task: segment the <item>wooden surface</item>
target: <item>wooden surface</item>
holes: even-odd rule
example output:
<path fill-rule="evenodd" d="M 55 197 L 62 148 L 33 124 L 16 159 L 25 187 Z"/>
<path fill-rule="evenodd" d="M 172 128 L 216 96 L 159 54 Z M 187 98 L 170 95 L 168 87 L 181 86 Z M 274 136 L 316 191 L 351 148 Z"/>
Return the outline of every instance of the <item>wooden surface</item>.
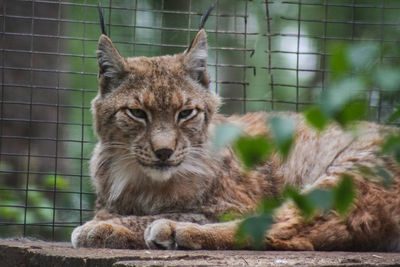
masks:
<path fill-rule="evenodd" d="M 39 266 L 43 267 L 50 266 L 70 266 L 74 267 L 87 266 L 110 266 L 117 267 L 140 266 L 295 266 L 392 266 L 400 266 L 400 253 L 384 253 L 336 252 L 305 252 L 271 251 L 174 251 L 152 250 L 131 250 L 74 248 L 68 243 L 59 243 L 36 241 L 26 239 L 14 240 L 0 240 L 0 266 Z"/>

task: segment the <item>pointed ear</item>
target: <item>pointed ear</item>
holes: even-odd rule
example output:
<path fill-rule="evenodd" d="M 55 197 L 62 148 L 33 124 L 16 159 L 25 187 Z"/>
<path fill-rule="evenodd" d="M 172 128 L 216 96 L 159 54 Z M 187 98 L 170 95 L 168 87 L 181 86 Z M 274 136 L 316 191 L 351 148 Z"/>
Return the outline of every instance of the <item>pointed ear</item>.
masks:
<path fill-rule="evenodd" d="M 188 50 L 184 54 L 184 62 L 187 70 L 192 79 L 196 80 L 200 83 L 207 89 L 209 85 L 209 77 L 207 71 L 207 48 L 208 50 L 207 42 L 207 38 L 205 30 L 201 29 L 197 34 L 191 45 Z"/>
<path fill-rule="evenodd" d="M 99 71 L 98 75 L 99 81 L 100 93 L 103 95 L 110 92 L 118 87 L 123 81 L 126 77 L 128 73 L 128 68 L 126 60 L 120 55 L 118 51 L 115 47 L 112 42 L 105 34 L 100 36 L 98 43 L 97 57 L 99 66 Z"/>

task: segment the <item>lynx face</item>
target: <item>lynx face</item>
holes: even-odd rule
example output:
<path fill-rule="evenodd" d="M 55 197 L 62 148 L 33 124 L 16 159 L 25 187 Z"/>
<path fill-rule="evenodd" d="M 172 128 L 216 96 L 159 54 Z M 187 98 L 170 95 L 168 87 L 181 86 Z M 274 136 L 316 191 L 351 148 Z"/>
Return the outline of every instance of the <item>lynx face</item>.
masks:
<path fill-rule="evenodd" d="M 210 120 L 218 107 L 218 99 L 213 92 L 208 90 L 209 80 L 206 70 L 207 44 L 205 33 L 202 29 L 197 35 L 191 47 L 182 54 L 150 58 L 145 57 L 133 58 L 122 58 L 108 37 L 103 35 L 99 41 L 98 59 L 99 63 L 99 94 L 94 100 L 92 104 L 96 127 L 96 131 L 102 144 L 113 150 L 121 157 L 120 163 L 135 171 L 140 170 L 142 174 L 156 181 L 166 181 L 175 174 L 194 173 L 203 171 L 192 163 L 204 155 L 204 146 Z"/>

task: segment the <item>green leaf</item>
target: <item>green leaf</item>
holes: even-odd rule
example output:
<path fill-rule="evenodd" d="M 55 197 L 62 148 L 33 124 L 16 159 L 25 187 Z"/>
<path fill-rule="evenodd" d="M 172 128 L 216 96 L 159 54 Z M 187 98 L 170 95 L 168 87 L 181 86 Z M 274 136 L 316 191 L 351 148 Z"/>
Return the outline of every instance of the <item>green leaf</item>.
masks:
<path fill-rule="evenodd" d="M 281 206 L 282 202 L 282 200 L 280 199 L 263 199 L 260 204 L 259 207 L 259 212 L 262 214 L 272 214 L 274 210 L 280 206 Z"/>
<path fill-rule="evenodd" d="M 374 74 L 374 77 L 376 81 L 377 86 L 381 88 L 384 91 L 391 92 L 395 92 L 399 90 L 400 88 L 400 70 L 395 68 L 386 66 L 387 67 L 382 67 L 378 68 Z"/>
<path fill-rule="evenodd" d="M 20 200 L 22 199 L 21 194 L 18 193 L 20 192 L 14 192 L 10 190 L 5 190 L 1 192 L 0 197 L 0 201 L 1 203 L 9 201 L 15 203 L 13 204 L 18 204 L 23 205 L 23 202 Z M 3 184 L 0 184 L 0 188 L 5 188 L 8 187 Z"/>
<path fill-rule="evenodd" d="M 335 116 L 335 120 L 341 124 L 342 126 L 346 126 L 350 123 L 364 118 L 367 112 L 368 108 L 366 101 L 360 100 L 352 100 L 354 101 L 349 101 Z"/>
<path fill-rule="evenodd" d="M 212 148 L 217 151 L 229 145 L 235 141 L 242 134 L 242 130 L 236 125 L 230 123 L 226 123 L 217 126 L 211 140 Z"/>
<path fill-rule="evenodd" d="M 230 211 L 225 213 L 221 216 L 220 216 L 218 221 L 221 222 L 226 222 L 238 219 L 242 217 L 242 215 L 238 213 L 233 211 Z"/>
<path fill-rule="evenodd" d="M 396 121 L 400 118 L 400 108 L 398 107 L 396 107 L 395 111 L 391 114 L 387 122 L 390 122 L 388 123 Z"/>
<path fill-rule="evenodd" d="M 390 135 L 392 136 L 388 136 L 382 146 L 382 150 L 384 153 L 388 153 L 394 151 L 392 150 L 399 148 L 400 150 L 400 135 Z"/>
<path fill-rule="evenodd" d="M 344 109 L 347 104 L 351 101 L 359 99 L 359 98 L 365 87 L 363 80 L 359 78 L 347 78 L 349 79 L 344 79 L 334 85 L 327 90 L 322 93 L 319 103 L 321 108 L 328 118 L 333 118 Z"/>
<path fill-rule="evenodd" d="M 304 195 L 299 193 L 296 189 L 290 187 L 285 190 L 284 195 L 285 196 L 293 200 L 301 212 L 303 216 L 307 219 L 311 218 L 314 213 L 315 209 L 315 207 L 312 201 Z"/>
<path fill-rule="evenodd" d="M 341 79 L 343 76 L 347 75 L 348 72 L 350 72 L 350 64 L 348 60 L 347 52 L 347 48 L 348 47 L 343 44 L 337 44 L 331 48 L 330 51 L 332 55 L 329 62 L 329 66 L 332 72 L 331 71 L 331 76 L 333 80 Z"/>
<path fill-rule="evenodd" d="M 15 207 L 7 207 L 7 205 L 16 205 L 16 203 L 14 202 L 2 202 L 2 205 L 4 205 L 4 207 L 0 207 L 0 220 L 4 221 L 13 222 L 23 222 L 24 220 L 24 210 L 23 208 Z"/>
<path fill-rule="evenodd" d="M 355 187 L 354 182 L 352 177 L 348 175 L 343 175 L 341 182 L 338 185 L 333 191 L 334 197 L 334 207 L 339 213 L 342 216 L 346 215 L 354 200 L 355 196 Z"/>
<path fill-rule="evenodd" d="M 382 152 L 388 154 L 392 154 L 395 158 L 398 163 L 400 163 L 400 135 L 390 135 L 392 136 L 388 136 L 382 145 L 381 150 L 382 148 Z"/>
<path fill-rule="evenodd" d="M 242 221 L 238 228 L 236 233 L 236 237 L 239 243 L 244 243 L 247 241 L 253 242 L 256 248 L 262 248 L 263 241 L 265 236 L 265 232 L 270 229 L 271 225 L 272 225 L 273 221 L 272 215 L 266 214 L 261 215 L 250 217 Z"/>
<path fill-rule="evenodd" d="M 257 137 L 243 136 L 238 139 L 234 145 L 234 148 L 240 160 L 242 161 L 246 168 L 251 168 L 260 163 L 264 162 L 268 157 L 272 150 L 272 146 L 271 142 L 264 137 L 259 136 Z"/>
<path fill-rule="evenodd" d="M 382 178 L 383 186 L 384 184 L 385 188 L 389 188 L 393 183 L 393 180 L 391 174 L 386 171 L 385 169 L 380 166 L 376 166 L 376 170 L 378 175 Z"/>
<path fill-rule="evenodd" d="M 368 71 L 372 69 L 372 68 L 378 61 L 380 53 L 380 47 L 378 44 L 361 42 L 362 43 L 354 44 L 348 47 L 347 54 L 348 59 L 352 70 L 356 72 L 361 71 Z"/>
<path fill-rule="evenodd" d="M 46 175 L 44 179 L 45 182 L 44 183 L 47 188 L 54 188 L 54 185 L 56 185 L 56 189 L 59 190 L 68 190 L 69 188 L 69 184 L 67 180 L 62 176 L 58 175 Z"/>
<path fill-rule="evenodd" d="M 324 212 L 327 212 L 331 210 L 333 206 L 333 193 L 330 191 L 322 189 L 317 189 L 307 194 L 307 197 L 314 206 L 318 208 Z"/>
<path fill-rule="evenodd" d="M 278 150 L 285 159 L 288 155 L 290 151 L 292 144 L 294 143 L 295 127 L 293 120 L 287 117 L 273 117 L 269 119 L 269 123 L 274 137 L 274 139 L 277 145 Z"/>
<path fill-rule="evenodd" d="M 315 106 L 307 110 L 305 114 L 306 121 L 312 126 L 318 130 L 318 131 L 322 131 L 327 124 L 328 122 L 328 120 L 326 116 L 321 110 L 319 107 Z"/>

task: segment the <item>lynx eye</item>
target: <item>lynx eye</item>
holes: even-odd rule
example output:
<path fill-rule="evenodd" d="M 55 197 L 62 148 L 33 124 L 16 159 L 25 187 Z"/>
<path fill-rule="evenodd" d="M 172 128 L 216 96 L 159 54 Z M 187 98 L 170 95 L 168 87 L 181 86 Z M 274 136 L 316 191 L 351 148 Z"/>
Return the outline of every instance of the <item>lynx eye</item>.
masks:
<path fill-rule="evenodd" d="M 141 119 L 143 120 L 147 119 L 147 115 L 145 111 L 141 109 L 127 109 L 128 113 L 128 115 L 134 118 Z"/>
<path fill-rule="evenodd" d="M 196 112 L 194 112 L 195 110 L 193 109 L 186 109 L 188 110 L 184 110 L 180 112 L 179 111 L 178 120 L 186 119 L 188 118 Z"/>

